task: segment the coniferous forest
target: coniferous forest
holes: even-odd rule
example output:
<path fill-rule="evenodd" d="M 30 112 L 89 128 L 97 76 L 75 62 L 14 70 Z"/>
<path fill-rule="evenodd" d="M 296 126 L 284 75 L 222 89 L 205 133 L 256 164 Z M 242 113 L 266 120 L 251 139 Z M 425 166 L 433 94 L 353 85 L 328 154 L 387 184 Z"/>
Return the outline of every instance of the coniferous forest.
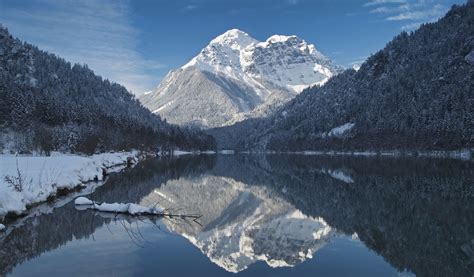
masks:
<path fill-rule="evenodd" d="M 6 28 L 0 26 L 0 105 L 1 147 L 22 152 L 36 150 L 47 152 L 54 150 L 73 152 L 90 153 L 112 150 L 140 149 L 152 150 L 176 148 L 187 149 L 213 149 L 215 145 L 213 138 L 196 129 L 182 128 L 168 124 L 157 115 L 153 114 L 139 103 L 137 99 L 122 86 L 101 78 L 85 65 L 72 64 L 57 56 L 40 50 L 36 47 L 12 37 Z"/>

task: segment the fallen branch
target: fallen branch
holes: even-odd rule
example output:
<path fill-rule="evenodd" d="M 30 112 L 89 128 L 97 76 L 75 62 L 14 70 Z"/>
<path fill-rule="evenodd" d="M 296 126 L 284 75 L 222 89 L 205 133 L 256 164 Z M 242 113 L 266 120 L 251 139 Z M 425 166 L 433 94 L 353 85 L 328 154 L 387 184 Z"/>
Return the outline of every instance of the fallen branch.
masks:
<path fill-rule="evenodd" d="M 176 214 L 170 213 L 163 209 L 156 206 L 152 207 L 147 207 L 139 205 L 132 203 L 105 203 L 107 202 L 99 203 L 91 200 L 85 197 L 79 197 L 75 199 L 75 206 L 82 206 L 88 209 L 99 210 L 97 211 L 119 214 L 126 214 L 134 216 L 150 216 L 171 217 L 193 218 L 194 220 L 199 219 L 202 215 L 192 214 Z"/>

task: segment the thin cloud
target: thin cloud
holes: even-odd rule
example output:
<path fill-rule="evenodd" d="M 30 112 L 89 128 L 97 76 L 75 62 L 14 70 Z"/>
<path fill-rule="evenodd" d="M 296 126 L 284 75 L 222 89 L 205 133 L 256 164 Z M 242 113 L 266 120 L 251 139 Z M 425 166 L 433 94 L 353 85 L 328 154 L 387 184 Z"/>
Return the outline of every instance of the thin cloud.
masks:
<path fill-rule="evenodd" d="M 409 20 L 419 20 L 435 18 L 440 16 L 445 13 L 446 9 L 445 7 L 439 4 L 437 4 L 431 8 L 423 10 L 411 11 L 405 12 L 392 16 L 387 17 L 386 20 L 392 21 Z"/>
<path fill-rule="evenodd" d="M 432 3 L 437 0 L 415 0 L 411 1 L 403 0 L 375 0 L 362 5 L 366 7 L 371 7 L 369 13 L 382 15 L 385 21 L 396 21 L 405 22 L 401 27 L 402 30 L 412 30 L 418 28 L 422 23 L 435 21 L 447 12 L 448 8 L 443 5 Z"/>
<path fill-rule="evenodd" d="M 387 4 L 396 4 L 405 3 L 408 1 L 406 0 L 374 0 L 369 2 L 368 2 L 364 4 L 365 7 L 376 6 L 376 5 Z"/>
<path fill-rule="evenodd" d="M 389 7 L 385 6 L 375 8 L 371 10 L 370 9 L 370 13 L 377 13 L 382 14 L 395 13 L 408 11 L 411 9 L 410 5 L 406 4 L 404 4 L 402 5 L 393 7 Z"/>
<path fill-rule="evenodd" d="M 198 7 L 197 5 L 193 4 L 189 4 L 185 6 L 180 10 L 184 12 L 196 10 Z"/>
<path fill-rule="evenodd" d="M 153 76 L 153 71 L 165 66 L 159 62 L 146 60 L 136 49 L 139 38 L 139 31 L 134 28 L 131 23 L 129 2 L 125 0 L 99 0 L 95 1 L 51 0 L 36 0 L 27 5 L 20 5 L 13 7 L 4 6 L 0 12 L 0 21 L 9 28 L 13 35 L 39 46 L 40 48 L 59 55 L 69 61 L 82 64 L 86 64 L 98 74 L 102 76 L 125 86 L 134 93 L 139 93 L 153 87 L 156 80 Z"/>

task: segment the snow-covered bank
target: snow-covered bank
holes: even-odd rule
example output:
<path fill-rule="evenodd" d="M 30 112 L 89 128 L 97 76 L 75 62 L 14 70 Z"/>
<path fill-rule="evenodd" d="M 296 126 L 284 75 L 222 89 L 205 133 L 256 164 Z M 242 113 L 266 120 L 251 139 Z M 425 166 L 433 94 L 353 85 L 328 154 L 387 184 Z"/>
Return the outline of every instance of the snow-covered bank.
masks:
<path fill-rule="evenodd" d="M 7 213 L 17 214 L 17 215 L 25 213 L 29 205 L 46 201 L 50 197 L 55 195 L 59 190 L 68 189 L 72 189 L 78 186 L 91 181 L 102 181 L 104 177 L 104 173 L 113 170 L 112 168 L 119 166 L 124 166 L 131 162 L 137 162 L 141 154 L 137 151 L 129 152 L 106 153 L 89 156 L 83 156 L 68 154 L 54 153 L 50 156 L 28 156 L 0 155 L 0 219 L 4 217 Z"/>

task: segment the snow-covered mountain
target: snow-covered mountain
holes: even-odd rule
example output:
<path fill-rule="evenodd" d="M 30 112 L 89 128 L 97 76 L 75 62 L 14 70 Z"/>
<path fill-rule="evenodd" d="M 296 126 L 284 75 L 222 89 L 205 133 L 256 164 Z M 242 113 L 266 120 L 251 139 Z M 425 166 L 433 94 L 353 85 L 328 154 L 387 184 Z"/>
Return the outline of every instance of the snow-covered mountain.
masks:
<path fill-rule="evenodd" d="M 255 262 L 262 261 L 273 267 L 292 267 L 310 258 L 334 236 L 335 232 L 323 219 L 308 217 L 289 203 L 280 197 L 276 196 L 274 192 L 262 186 L 250 186 L 230 178 L 206 175 L 198 178 L 171 180 L 142 199 L 141 205 L 153 205 L 158 203 L 165 208 L 178 208 L 202 215 L 198 224 L 170 220 L 165 222 L 169 229 L 183 236 L 202 251 L 212 262 L 231 272 L 240 272 Z"/>
<path fill-rule="evenodd" d="M 180 124 L 194 124 L 204 127 L 219 127 L 246 118 L 246 114 L 256 116 L 264 112 L 265 107 L 285 102 L 296 95 L 308 86 L 324 84 L 330 77 L 342 71 L 341 67 L 335 65 L 312 45 L 295 36 L 273 35 L 263 43 L 251 37 L 246 33 L 236 29 L 232 29 L 214 39 L 195 57 L 182 67 L 169 73 L 154 92 L 143 95 L 139 98 L 143 104 L 153 112 L 159 114 L 170 122 Z"/>

